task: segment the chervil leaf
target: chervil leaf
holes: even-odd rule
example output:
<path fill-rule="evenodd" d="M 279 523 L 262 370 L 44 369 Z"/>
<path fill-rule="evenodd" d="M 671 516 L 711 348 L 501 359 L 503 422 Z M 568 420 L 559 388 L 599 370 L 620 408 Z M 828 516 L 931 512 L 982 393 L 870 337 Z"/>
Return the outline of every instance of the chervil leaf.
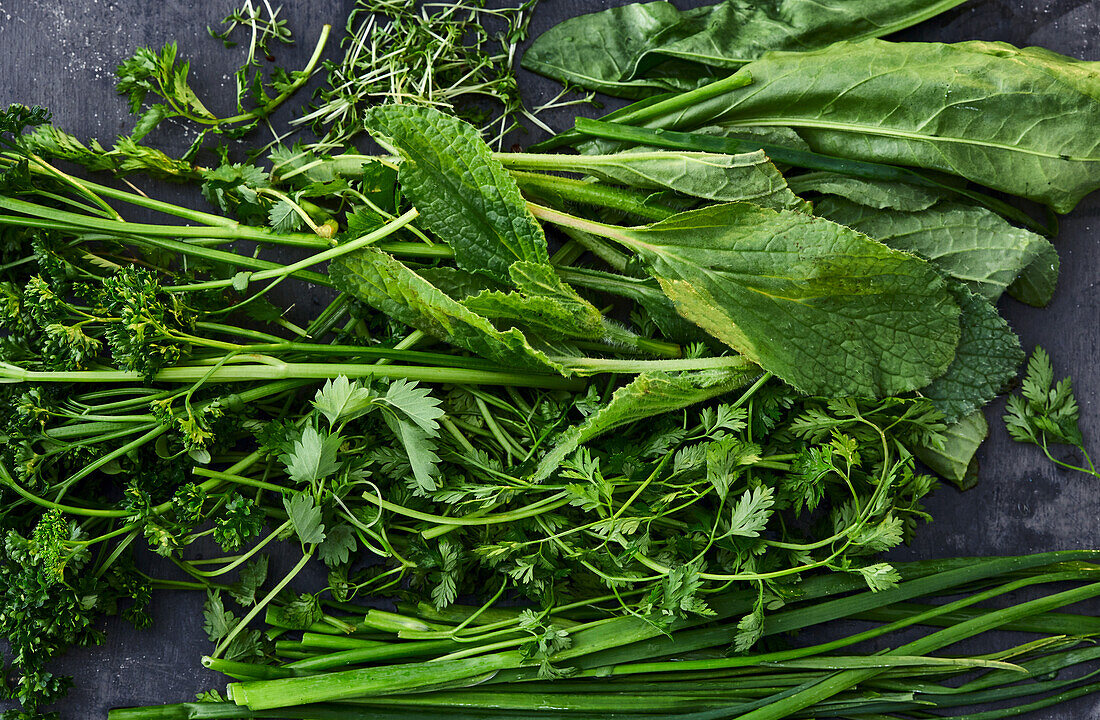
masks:
<path fill-rule="evenodd" d="M 331 427 L 341 420 L 348 420 L 356 418 L 368 412 L 375 404 L 376 396 L 368 388 L 364 388 L 358 381 L 352 383 L 346 376 L 342 375 L 328 381 L 316 394 L 311 404 L 327 418 Z"/>
<path fill-rule="evenodd" d="M 738 630 L 734 640 L 734 652 L 746 652 L 763 636 L 764 624 L 764 606 L 762 593 L 754 604 L 752 612 L 742 617 L 737 626 Z"/>
<path fill-rule="evenodd" d="M 291 451 L 280 458 L 286 466 L 288 475 L 294 482 L 305 483 L 322 479 L 334 473 L 340 466 L 336 458 L 342 439 L 338 434 L 329 434 L 308 426 L 302 430 L 301 437 L 294 442 Z"/>
<path fill-rule="evenodd" d="M 744 493 L 733 509 L 730 522 L 730 529 L 726 534 L 745 537 L 758 537 L 760 533 L 766 526 L 771 514 L 771 508 L 774 503 L 774 493 L 771 487 L 762 485 Z"/>
<path fill-rule="evenodd" d="M 878 592 L 896 587 L 897 583 L 901 578 L 900 574 L 888 563 L 879 563 L 868 566 L 857 568 L 857 572 L 862 575 L 868 586 L 874 592 Z"/>
<path fill-rule="evenodd" d="M 203 610 L 204 623 L 203 628 L 207 635 L 209 640 L 216 643 L 229 634 L 236 623 L 236 619 L 232 612 L 225 610 L 220 593 L 212 590 L 207 590 L 207 598 Z"/>
<path fill-rule="evenodd" d="M 289 496 L 284 494 L 283 503 L 295 532 L 303 545 L 314 545 L 323 542 L 326 537 L 320 509 L 316 506 L 312 497 L 307 493 L 298 493 Z"/>
<path fill-rule="evenodd" d="M 436 480 L 439 474 L 438 464 L 441 460 L 436 453 L 436 446 L 431 436 L 418 425 L 406 420 L 387 415 L 386 419 L 389 426 L 405 448 L 417 486 L 422 490 L 428 492 L 436 490 L 438 486 Z"/>
<path fill-rule="evenodd" d="M 403 414 L 429 436 L 437 436 L 439 426 L 437 421 L 446 414 L 440 407 L 441 401 L 431 395 L 431 389 L 419 386 L 417 382 L 409 382 L 402 378 L 398 378 L 392 382 L 387 390 L 384 400 Z"/>

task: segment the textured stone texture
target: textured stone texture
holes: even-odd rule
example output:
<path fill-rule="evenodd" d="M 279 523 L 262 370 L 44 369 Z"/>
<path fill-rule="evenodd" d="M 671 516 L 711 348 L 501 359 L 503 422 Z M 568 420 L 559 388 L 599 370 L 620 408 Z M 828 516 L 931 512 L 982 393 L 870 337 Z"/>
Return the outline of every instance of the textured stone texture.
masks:
<path fill-rule="evenodd" d="M 231 73 L 240 50 L 227 50 L 204 32 L 236 4 L 229 0 L 0 0 L 0 105 L 15 101 L 51 107 L 57 124 L 81 137 L 111 138 L 131 127 L 124 101 L 113 93 L 113 67 L 139 45 L 158 46 L 175 38 L 192 64 L 193 83 L 216 111 L 231 109 L 233 87 Z M 1091 479 L 1054 469 L 1033 449 L 1012 444 L 998 420 L 1004 403 L 998 402 L 988 411 L 993 433 L 981 452 L 981 484 L 964 494 L 943 487 L 929 503 L 936 520 L 900 557 L 1023 553 L 1100 546 L 1100 495 Z M 108 622 L 106 645 L 70 654 L 58 669 L 78 676 L 77 686 L 61 709 L 63 718 L 102 718 L 109 707 L 183 700 L 222 680 L 200 668 L 198 658 L 209 649 L 201 630 L 201 596 L 191 592 L 159 595 L 152 605 L 156 623 L 149 631 L 136 632 L 120 623 Z M 1077 384 L 1084 435 L 1100 453 L 1100 366 L 1096 362 L 1100 314 L 1097 260 L 1100 255 L 1100 198 L 1090 198 L 1064 219 L 1057 243 L 1062 257 L 1062 278 L 1052 306 L 1040 311 L 1005 299 L 1003 310 L 1028 350 L 1040 343 L 1052 352 L 1058 374 L 1072 374 Z M 976 0 L 900 35 L 900 39 L 955 41 L 969 39 L 1003 40 L 1019 45 L 1037 44 L 1085 59 L 1100 60 L 1100 2 L 1084 0 Z M 294 48 L 278 50 L 278 62 L 290 68 L 302 65 L 323 22 L 331 22 L 339 29 L 352 5 L 351 0 L 284 0 L 284 12 L 300 41 Z M 546 0 L 536 13 L 531 29 L 537 34 L 565 17 L 611 6 L 604 0 Z M 1100 718 L 1100 700 L 1085 698 L 1069 705 L 1028 716 L 1048 720 Z M 521 81 L 531 106 L 555 96 L 557 85 L 523 72 Z M 184 133 L 170 128 L 149 139 L 178 154 L 187 146 Z M 569 125 L 570 111 L 548 118 L 558 130 Z M 170 189 L 168 195 L 198 203 L 193 196 Z M 539 139 L 535 132 L 520 142 Z"/>

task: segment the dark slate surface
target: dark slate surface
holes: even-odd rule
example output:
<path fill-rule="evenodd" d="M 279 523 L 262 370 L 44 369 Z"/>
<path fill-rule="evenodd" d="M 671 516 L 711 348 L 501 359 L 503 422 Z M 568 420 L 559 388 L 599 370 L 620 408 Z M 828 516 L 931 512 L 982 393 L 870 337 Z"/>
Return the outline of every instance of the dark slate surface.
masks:
<path fill-rule="evenodd" d="M 110 138 L 132 126 L 123 101 L 113 93 L 113 67 L 139 45 L 156 46 L 175 38 L 192 62 L 192 81 L 215 110 L 232 108 L 232 71 L 238 55 L 207 36 L 204 30 L 237 4 L 231 0 L 0 0 L 0 105 L 15 101 L 51 107 L 57 124 L 81 137 Z M 936 519 L 901 556 L 912 557 L 1018 553 L 1100 546 L 1100 494 L 1094 480 L 1054 469 L 1032 449 L 1012 444 L 1000 425 L 1001 401 L 987 410 L 994 431 L 980 453 L 982 464 L 980 486 L 963 494 L 943 487 L 929 503 Z M 79 678 L 76 688 L 61 708 L 64 719 L 102 718 L 109 707 L 184 700 L 222 680 L 198 666 L 198 657 L 209 649 L 201 630 L 201 596 L 173 592 L 154 599 L 154 628 L 139 633 L 117 622 L 107 623 L 107 641 L 102 647 L 71 653 L 58 668 Z M 1096 363 L 1100 313 L 1098 257 L 1100 250 L 1100 197 L 1093 197 L 1064 219 L 1057 243 L 1062 257 L 1062 280 L 1052 305 L 1041 311 L 1005 299 L 1003 311 L 1029 349 L 1040 343 L 1053 353 L 1059 374 L 1073 374 L 1082 408 L 1082 429 L 1094 448 L 1100 448 L 1100 410 L 1094 400 L 1100 388 L 1100 366 Z M 1100 2 L 1084 0 L 976 0 L 901 35 L 901 39 L 954 41 L 970 39 L 1003 40 L 1019 45 L 1037 44 L 1084 59 L 1100 60 Z M 296 68 L 303 63 L 323 22 L 340 28 L 353 3 L 348 0 L 285 0 L 283 14 L 290 19 L 300 45 L 278 53 L 279 63 Z M 536 34 L 565 17 L 610 6 L 607 1 L 543 0 L 531 27 Z M 1100 718 L 1100 700 L 1087 698 L 1030 717 L 1049 720 Z M 557 93 L 555 84 L 523 72 L 521 82 L 533 106 Z M 153 138 L 172 152 L 182 152 L 187 140 L 179 130 L 170 129 Z M 568 126 L 567 114 L 550 118 L 556 128 Z M 187 198 L 170 189 L 169 197 Z"/>

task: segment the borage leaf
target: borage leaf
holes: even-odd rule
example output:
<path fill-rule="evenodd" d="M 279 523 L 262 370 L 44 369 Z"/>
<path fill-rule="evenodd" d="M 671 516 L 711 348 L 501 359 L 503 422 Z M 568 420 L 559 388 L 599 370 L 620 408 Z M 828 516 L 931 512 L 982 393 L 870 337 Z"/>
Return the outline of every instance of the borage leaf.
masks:
<path fill-rule="evenodd" d="M 921 391 L 944 416 L 946 421 L 951 423 L 984 406 L 1015 376 L 1024 354 L 1017 337 L 990 302 L 956 283 L 952 291 L 961 309 L 960 325 L 961 335 L 955 357 L 945 373 Z"/>
<path fill-rule="evenodd" d="M 959 336 L 958 307 L 936 270 L 924 260 L 895 250 L 836 223 L 794 212 L 770 210 L 746 203 L 730 203 L 682 213 L 646 227 L 624 228 L 601 225 L 595 231 L 637 252 L 682 315 L 804 393 L 827 395 L 885 396 L 920 388 L 944 372 L 954 355 Z"/>
<path fill-rule="evenodd" d="M 390 317 L 436 337 L 509 367 L 567 375 L 564 368 L 530 345 L 520 330 L 499 331 L 486 319 L 454 300 L 411 269 L 387 254 L 374 248 L 366 248 L 356 253 L 341 258 L 330 265 L 331 277 L 338 288 L 366 302 Z"/>
<path fill-rule="evenodd" d="M 508 268 L 516 261 L 549 264 L 546 242 L 541 228 L 528 211 L 514 179 L 492 155 L 491 151 L 473 126 L 434 109 L 404 105 L 389 105 L 370 109 L 367 114 L 367 128 L 382 142 L 393 147 L 403 158 L 398 177 L 402 189 L 420 212 L 420 222 L 454 249 L 456 263 L 460 268 L 485 275 L 503 283 L 509 282 Z"/>

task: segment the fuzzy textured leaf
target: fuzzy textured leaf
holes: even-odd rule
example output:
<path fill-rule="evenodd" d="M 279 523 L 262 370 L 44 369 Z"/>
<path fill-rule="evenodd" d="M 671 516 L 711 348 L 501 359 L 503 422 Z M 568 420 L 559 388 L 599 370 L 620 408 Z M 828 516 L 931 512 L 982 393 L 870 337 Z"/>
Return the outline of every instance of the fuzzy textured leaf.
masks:
<path fill-rule="evenodd" d="M 951 288 L 961 310 L 960 321 L 961 335 L 955 357 L 945 373 L 921 391 L 943 415 L 948 423 L 954 422 L 991 401 L 1015 375 L 1025 356 L 1016 335 L 989 301 L 959 285 Z"/>
<path fill-rule="evenodd" d="M 608 236 L 637 252 L 682 315 L 804 393 L 828 395 L 883 396 L 920 388 L 947 370 L 959 338 L 958 307 L 936 270 L 924 260 L 897 251 L 836 223 L 794 212 L 770 210 L 745 203 L 734 203 L 685 212 L 644 228 L 618 228 Z"/>
<path fill-rule="evenodd" d="M 491 151 L 473 126 L 432 108 L 403 105 L 386 105 L 368 110 L 366 124 L 376 138 L 393 147 L 404 158 L 398 175 L 401 188 L 421 213 L 419 222 L 452 247 L 458 267 L 505 283 L 509 281 L 508 269 L 516 260 L 549 264 L 546 243 L 541 227 L 529 212 L 514 179 L 492 155 Z"/>
<path fill-rule="evenodd" d="M 670 190 L 691 196 L 720 202 L 747 201 L 776 209 L 802 209 L 807 204 L 787 187 L 787 182 L 762 151 L 733 155 L 724 155 L 716 153 L 642 150 L 604 155 L 582 155 L 571 159 L 571 172 L 585 173 L 607 181 L 645 189 Z"/>
<path fill-rule="evenodd" d="M 498 331 L 490 321 L 470 310 L 444 293 L 406 266 L 382 251 L 372 248 L 335 260 L 330 267 L 330 275 L 338 288 L 364 301 L 395 319 L 440 339 L 445 340 L 505 366 L 562 373 L 564 369 L 530 344 L 519 330 Z"/>
<path fill-rule="evenodd" d="M 977 481 L 977 462 L 975 456 L 978 448 L 988 435 L 988 425 L 981 410 L 973 412 L 946 428 L 943 432 L 944 442 L 941 448 L 927 446 L 914 448 L 913 452 L 922 462 L 939 475 L 964 490 L 974 486 Z"/>

